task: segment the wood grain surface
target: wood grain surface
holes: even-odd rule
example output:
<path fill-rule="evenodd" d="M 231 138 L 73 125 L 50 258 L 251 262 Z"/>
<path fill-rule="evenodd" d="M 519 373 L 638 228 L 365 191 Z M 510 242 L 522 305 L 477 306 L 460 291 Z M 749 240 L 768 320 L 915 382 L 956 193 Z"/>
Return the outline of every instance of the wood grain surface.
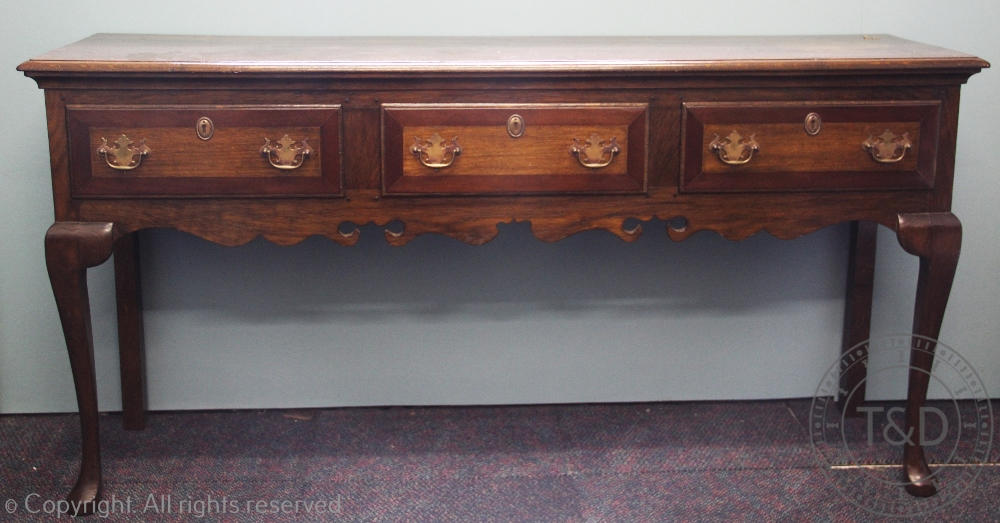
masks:
<path fill-rule="evenodd" d="M 97 34 L 79 42 L 42 55 L 21 65 L 21 70 L 31 72 L 81 72 L 91 74 L 110 72 L 329 72 L 354 73 L 507 71 L 512 72 L 614 72 L 795 70 L 799 71 L 870 70 L 889 67 L 909 69 L 938 68 L 968 69 L 989 66 L 985 61 L 970 55 L 885 35 L 710 37 L 687 36 L 656 37 L 278 37 Z"/>
<path fill-rule="evenodd" d="M 646 189 L 647 104 L 594 104 L 590 105 L 548 104 L 457 105 L 453 104 L 402 104 L 383 106 L 383 185 L 387 194 L 512 194 L 584 192 L 637 193 Z M 447 168 L 431 168 L 424 165 L 409 150 L 417 138 L 425 140 L 436 133 L 445 140 L 456 139 L 462 150 Z M 570 152 L 575 140 L 587 141 L 595 134 L 602 141 L 615 139 L 620 149 L 605 167 L 587 168 Z M 507 131 L 507 119 L 515 114 L 524 119 L 524 134 L 513 138 Z"/>

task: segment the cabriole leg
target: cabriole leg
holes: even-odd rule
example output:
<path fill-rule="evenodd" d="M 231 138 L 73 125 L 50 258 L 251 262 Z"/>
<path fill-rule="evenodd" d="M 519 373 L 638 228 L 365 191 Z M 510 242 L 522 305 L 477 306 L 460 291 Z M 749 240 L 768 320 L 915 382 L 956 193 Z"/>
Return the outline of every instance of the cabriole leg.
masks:
<path fill-rule="evenodd" d="M 77 515 L 92 513 L 101 491 L 101 473 L 98 425 L 98 415 L 90 309 L 86 277 L 87 268 L 101 264 L 111 255 L 116 235 L 114 223 L 57 222 L 49 228 L 45 238 L 45 248 L 47 269 L 60 316 L 71 365 L 79 409 L 82 438 L 82 453 L 80 470 L 77 482 L 68 497 L 71 512 Z"/>
<path fill-rule="evenodd" d="M 961 243 L 961 223 L 951 212 L 899 215 L 897 231 L 899 242 L 906 251 L 919 257 L 920 261 L 913 326 L 913 333 L 935 341 L 938 337 L 957 264 Z M 906 434 L 913 434 L 904 445 L 903 465 L 907 491 L 914 496 L 931 496 L 936 492 L 925 457 L 919 420 L 920 409 L 926 400 L 935 344 L 913 338 L 914 348 L 918 346 L 923 350 L 911 350 L 905 425 Z"/>

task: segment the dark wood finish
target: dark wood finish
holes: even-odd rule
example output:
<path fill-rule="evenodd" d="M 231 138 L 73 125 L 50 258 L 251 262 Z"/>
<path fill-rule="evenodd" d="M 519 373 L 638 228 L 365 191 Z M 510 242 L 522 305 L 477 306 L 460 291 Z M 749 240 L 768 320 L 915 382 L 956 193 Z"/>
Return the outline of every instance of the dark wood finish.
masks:
<path fill-rule="evenodd" d="M 516 194 L 549 193 L 638 193 L 646 190 L 647 108 L 645 104 L 622 105 L 600 104 L 585 106 L 566 104 L 529 105 L 525 104 L 457 106 L 453 104 L 386 104 L 383 110 L 383 185 L 385 194 Z M 450 167 L 435 169 L 423 166 L 409 150 L 415 137 L 428 138 L 433 132 L 445 137 L 457 137 L 462 150 Z M 585 167 L 569 152 L 574 139 L 587 140 L 593 133 L 606 140 L 615 138 L 621 149 L 608 166 L 596 169 Z M 514 138 L 507 133 L 507 119 L 516 113 L 525 120 L 524 136 Z"/>
<path fill-rule="evenodd" d="M 960 85 L 989 63 L 968 55 L 887 36 L 690 38 L 275 38 L 98 35 L 20 65 L 45 90 L 56 223 L 47 238 L 47 259 L 73 365 L 84 435 L 81 477 L 70 498 L 91 501 L 99 495 L 100 475 L 85 269 L 109 256 L 115 235 L 127 235 L 115 248 L 122 345 L 123 399 L 127 427 L 143 425 L 141 306 L 133 233 L 150 228 L 174 228 L 223 245 L 240 245 L 260 236 L 283 246 L 320 234 L 348 246 L 358 241 L 360 231 L 343 229 L 344 223 L 380 225 L 387 242 L 401 246 L 420 234 L 439 233 L 476 245 L 496 237 L 498 223 L 529 221 L 535 237 L 552 242 L 584 230 L 602 229 L 631 242 L 643 231 L 633 220 L 672 219 L 667 232 L 676 241 L 705 229 L 737 241 L 764 230 L 786 240 L 838 223 L 859 222 L 853 235 L 844 344 L 867 336 L 876 224 L 897 231 L 904 248 L 922 258 L 914 332 L 937 336 L 958 252 L 958 223 L 950 213 Z M 259 131 L 305 134 L 316 153 L 299 171 L 270 176 L 250 137 Z M 415 134 L 430 131 L 461 134 L 464 150 L 453 169 L 423 169 L 407 150 Z M 735 125 L 761 140 L 760 156 L 742 168 L 710 164 L 709 139 Z M 153 152 L 134 171 L 116 171 L 94 158 L 100 137 L 113 132 L 146 139 Z M 589 172 L 570 155 L 570 142 L 591 132 L 618 135 L 623 162 Z M 898 164 L 876 164 L 861 147 L 863 140 L 887 127 L 909 135 L 915 146 Z M 921 447 L 908 447 L 903 458 L 913 494 L 931 493 Z M 914 413 L 926 397 L 926 379 L 911 373 L 908 407 Z M 504 127 L 512 107 L 525 117 L 526 135 L 512 139 Z M 202 116 L 213 118 L 216 134 L 206 143 L 196 135 L 196 120 Z M 824 129 L 811 137 L 802 126 L 808 111 L 820 112 Z M 917 369 L 931 364 L 913 353 Z M 865 377 L 846 375 L 847 385 Z"/>
<path fill-rule="evenodd" d="M 45 238 L 46 265 L 59 312 L 72 368 L 81 422 L 82 456 L 78 480 L 68 496 L 72 512 L 79 514 L 93 513 L 101 492 L 101 475 L 97 401 L 90 310 L 86 274 L 87 268 L 101 264 L 111 255 L 117 234 L 114 223 L 93 223 L 57 222 L 49 228 Z"/>
<path fill-rule="evenodd" d="M 114 264 L 117 304 L 118 334 L 123 420 L 124 427 L 128 430 L 140 430 L 145 428 L 145 410 L 146 400 L 144 354 L 144 337 L 142 317 L 142 304 L 139 268 L 138 233 L 131 233 L 121 237 L 115 245 L 114 253 Z"/>
<path fill-rule="evenodd" d="M 962 233 L 961 224 L 957 217 L 947 212 L 933 213 L 903 214 L 899 216 L 897 233 L 900 244 L 908 253 L 919 256 L 920 261 L 913 326 L 913 348 L 911 353 L 908 390 L 905 420 L 905 434 L 913 434 L 904 445 L 904 479 L 907 491 L 916 496 L 930 496 L 937 493 L 925 457 L 923 447 L 917 443 L 923 441 L 920 421 L 920 408 L 926 400 L 936 344 L 959 257 Z"/>
<path fill-rule="evenodd" d="M 832 104 L 742 103 L 685 103 L 683 149 L 685 159 L 681 181 L 682 191 L 731 191 L 776 190 L 933 188 L 938 138 L 939 103 L 932 101 L 883 103 L 857 102 Z M 722 163 L 708 147 L 713 137 L 724 136 L 734 130 L 745 136 L 754 135 L 761 148 L 747 164 L 734 166 Z M 907 133 L 915 146 L 897 163 L 877 163 L 861 146 L 868 137 L 881 134 L 886 128 L 900 135 Z M 815 112 L 822 117 L 820 132 L 811 136 L 805 132 L 805 117 Z"/>
<path fill-rule="evenodd" d="M 857 360 L 866 360 L 868 352 L 867 341 L 870 337 L 871 320 L 878 225 L 870 222 L 854 221 L 850 226 L 847 283 L 842 344 L 842 355 L 852 351 L 860 351 L 855 356 Z M 865 401 L 866 383 L 866 368 L 861 365 L 853 365 L 841 374 L 840 385 L 841 395 L 838 399 L 838 405 L 847 415 L 856 416 L 862 414 L 856 409 Z"/>
<path fill-rule="evenodd" d="M 340 106 L 246 106 L 240 107 L 198 106 L 131 106 L 123 108 L 87 105 L 67 107 L 71 164 L 71 188 L 75 197 L 169 196 L 338 195 L 341 190 Z M 152 152 L 136 169 L 124 171 L 112 169 L 96 151 L 105 137 L 109 142 L 124 133 L 134 140 L 143 139 Z M 307 140 L 313 152 L 298 169 L 280 170 L 270 165 L 260 150 L 266 138 L 276 142 L 286 134 L 296 141 Z M 196 124 L 201 117 L 208 117 L 214 123 L 215 131 L 210 139 L 202 139 L 197 135 Z"/>

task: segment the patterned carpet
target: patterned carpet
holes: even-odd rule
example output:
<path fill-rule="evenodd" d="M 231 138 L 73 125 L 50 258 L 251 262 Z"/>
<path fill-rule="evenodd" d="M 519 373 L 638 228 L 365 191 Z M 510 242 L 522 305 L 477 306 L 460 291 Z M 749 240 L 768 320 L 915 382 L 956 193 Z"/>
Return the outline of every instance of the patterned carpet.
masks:
<path fill-rule="evenodd" d="M 359 408 L 281 411 L 152 412 L 146 431 L 123 431 L 119 414 L 102 415 L 105 516 L 108 521 L 298 521 L 303 520 L 522 521 L 869 521 L 881 518 L 846 486 L 842 492 L 833 486 L 878 483 L 871 470 L 853 468 L 829 470 L 811 444 L 808 426 L 810 400 L 486 407 Z M 13 415 L 0 417 L 0 502 L 8 502 L 0 517 L 18 521 L 52 520 L 51 511 L 75 480 L 79 440 L 76 415 Z M 880 499 L 874 511 L 922 515 L 916 519 L 956 521 L 1000 521 L 1000 466 L 950 467 L 935 498 L 917 499 L 890 488 L 893 499 Z M 884 444 L 885 456 L 864 456 L 872 463 L 895 461 L 898 450 Z M 979 474 L 970 484 L 954 488 L 958 472 Z M 876 474 L 898 475 L 898 467 L 874 468 Z M 997 437 L 994 433 L 989 462 L 996 462 Z"/>

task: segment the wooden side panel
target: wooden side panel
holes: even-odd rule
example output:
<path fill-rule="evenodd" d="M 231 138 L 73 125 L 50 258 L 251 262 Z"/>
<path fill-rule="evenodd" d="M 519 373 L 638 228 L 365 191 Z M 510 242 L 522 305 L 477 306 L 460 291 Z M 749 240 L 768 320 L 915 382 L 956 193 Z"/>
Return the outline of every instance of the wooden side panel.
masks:
<path fill-rule="evenodd" d="M 70 145 L 70 172 L 73 197 L 174 196 L 257 196 L 338 195 L 342 192 L 340 128 L 340 106 L 181 106 L 139 106 L 125 107 L 103 106 L 69 106 L 67 110 Z M 150 151 L 135 169 L 119 170 L 107 165 L 107 154 L 99 154 L 98 149 L 105 143 L 113 145 L 123 134 L 137 146 L 141 141 Z M 297 148 L 307 143 L 312 152 L 295 169 L 278 169 L 260 151 L 266 140 L 277 142 L 287 135 Z M 211 120 L 214 133 L 205 140 L 197 134 L 197 124 L 203 116 Z"/>
<path fill-rule="evenodd" d="M 383 190 L 386 195 L 582 193 L 641 193 L 646 190 L 647 104 L 529 104 L 515 105 L 493 104 L 386 104 L 383 109 Z M 430 168 L 411 151 L 413 144 L 435 135 L 453 141 L 462 148 L 447 167 Z M 618 144 L 618 150 L 605 167 L 589 167 L 583 165 L 570 149 L 576 143 L 613 140 Z M 508 121 L 514 114 L 523 120 L 524 135 L 512 136 L 508 131 Z"/>
<path fill-rule="evenodd" d="M 937 163 L 940 104 L 937 100 L 916 102 L 848 103 L 690 103 L 684 105 L 684 127 L 681 190 L 687 192 L 796 190 L 933 189 Z M 895 162 L 877 162 L 862 144 L 887 132 L 908 139 L 912 146 Z M 711 146 L 716 140 L 736 136 L 745 140 L 752 139 L 759 148 L 746 163 L 735 165 L 725 163 Z M 805 119 L 811 112 L 819 115 L 821 122 L 815 135 L 806 131 Z"/>

